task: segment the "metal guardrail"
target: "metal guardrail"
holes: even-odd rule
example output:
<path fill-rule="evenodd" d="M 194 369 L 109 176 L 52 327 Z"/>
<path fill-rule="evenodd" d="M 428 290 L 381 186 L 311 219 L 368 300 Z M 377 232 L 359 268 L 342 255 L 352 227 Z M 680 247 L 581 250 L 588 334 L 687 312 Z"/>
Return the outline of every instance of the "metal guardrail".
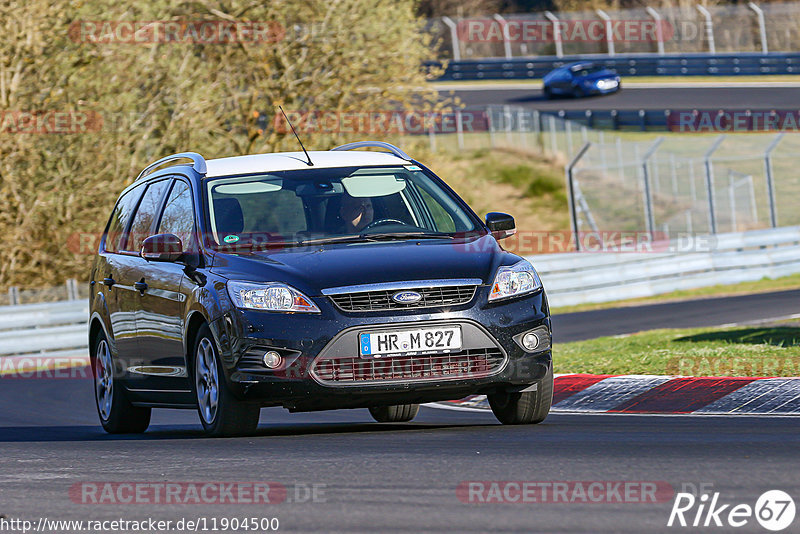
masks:
<path fill-rule="evenodd" d="M 600 302 L 655 295 L 676 290 L 773 278 L 800 273 L 800 226 L 715 235 L 713 250 L 687 253 L 662 252 L 646 253 L 565 253 L 530 256 L 547 289 L 552 306 L 566 306 L 590 302 Z M 0 363 L 4 357 L 79 358 L 88 358 L 87 326 L 88 304 L 85 300 L 0 307 Z"/>
<path fill-rule="evenodd" d="M 88 356 L 88 335 L 87 331 L 88 301 L 84 300 L 42 303 L 0 307 L 0 357 L 16 355 L 21 356 L 53 357 L 66 358 Z"/>
<path fill-rule="evenodd" d="M 701 252 L 678 253 L 668 252 L 570 253 L 539 255 L 529 258 L 535 265 L 546 288 L 552 307 L 567 306 L 591 302 L 604 302 L 657 295 L 668 292 L 720 284 L 730 284 L 786 276 L 800 272 L 800 226 L 715 235 L 713 250 Z"/>
<path fill-rule="evenodd" d="M 522 79 L 539 79 L 555 68 L 576 61 L 590 61 L 617 71 L 621 76 L 695 76 L 778 75 L 800 74 L 800 52 L 774 52 L 770 53 L 702 53 L 667 55 L 649 54 L 638 54 L 610 56 L 604 55 L 543 56 L 522 58 L 488 58 L 476 60 L 449 61 L 439 81 Z M 428 66 L 442 66 L 437 62 L 429 62 Z"/>

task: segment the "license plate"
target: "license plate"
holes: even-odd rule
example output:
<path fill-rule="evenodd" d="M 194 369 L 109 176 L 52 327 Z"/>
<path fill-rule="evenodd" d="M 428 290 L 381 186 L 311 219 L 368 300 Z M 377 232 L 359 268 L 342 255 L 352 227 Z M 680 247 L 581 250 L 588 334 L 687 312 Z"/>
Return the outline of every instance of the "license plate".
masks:
<path fill-rule="evenodd" d="M 359 335 L 360 354 L 361 358 L 375 358 L 387 356 L 409 355 L 426 353 L 458 351 L 462 346 L 462 335 L 460 326 L 429 328 L 400 331 L 374 332 L 364 332 Z"/>

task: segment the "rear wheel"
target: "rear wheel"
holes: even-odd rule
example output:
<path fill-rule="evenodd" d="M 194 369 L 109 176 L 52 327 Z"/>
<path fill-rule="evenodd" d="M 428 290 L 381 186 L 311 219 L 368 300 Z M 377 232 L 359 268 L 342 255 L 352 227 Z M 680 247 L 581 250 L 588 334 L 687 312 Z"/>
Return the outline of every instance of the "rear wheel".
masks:
<path fill-rule="evenodd" d="M 549 86 L 545 86 L 543 90 L 545 98 L 552 99 L 554 95 L 553 94 L 552 90 Z"/>
<path fill-rule="evenodd" d="M 419 404 L 407 404 L 405 405 L 398 405 L 374 407 L 369 408 L 369 412 L 377 422 L 407 422 L 412 420 L 418 414 L 419 408 Z"/>
<path fill-rule="evenodd" d="M 545 420 L 550 410 L 553 394 L 553 373 L 552 365 L 544 378 L 538 383 L 536 391 L 520 392 L 505 392 L 488 395 L 488 400 L 493 413 L 500 422 L 507 425 L 528 424 L 537 424 Z"/>
<path fill-rule="evenodd" d="M 108 341 L 104 333 L 100 331 L 93 345 L 94 358 L 93 365 L 96 404 L 101 424 L 106 432 L 114 434 L 131 433 L 142 433 L 146 431 L 149 425 L 151 416 L 151 408 L 134 407 L 126 397 L 121 384 L 115 382 L 116 375 L 113 359 Z"/>
<path fill-rule="evenodd" d="M 218 352 L 211 331 L 205 324 L 198 333 L 194 347 L 194 377 L 193 384 L 198 404 L 198 410 L 204 429 L 208 435 L 215 437 L 245 435 L 252 434 L 258 426 L 260 411 L 260 405 L 244 403 L 236 399 L 226 383 Z"/>

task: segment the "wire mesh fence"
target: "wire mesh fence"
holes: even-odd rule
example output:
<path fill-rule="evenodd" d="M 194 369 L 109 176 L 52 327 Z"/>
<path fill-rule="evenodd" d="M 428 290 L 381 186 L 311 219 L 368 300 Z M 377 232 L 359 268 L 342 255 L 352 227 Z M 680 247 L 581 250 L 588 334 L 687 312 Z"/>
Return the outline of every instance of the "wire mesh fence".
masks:
<path fill-rule="evenodd" d="M 800 174 L 795 172 L 795 156 L 800 150 L 800 133 L 673 133 L 660 136 L 650 133 L 616 133 L 592 128 L 557 116 L 515 106 L 490 106 L 483 109 L 461 110 L 471 120 L 454 122 L 456 132 L 430 131 L 431 150 L 465 150 L 485 148 L 509 148 L 538 151 L 561 156 L 568 162 L 566 175 L 574 230 L 579 232 L 604 230 L 649 232 L 665 240 L 685 235 L 704 235 L 800 224 L 800 215 L 795 200 L 800 192 Z M 465 123 L 472 125 L 473 129 L 464 128 Z"/>

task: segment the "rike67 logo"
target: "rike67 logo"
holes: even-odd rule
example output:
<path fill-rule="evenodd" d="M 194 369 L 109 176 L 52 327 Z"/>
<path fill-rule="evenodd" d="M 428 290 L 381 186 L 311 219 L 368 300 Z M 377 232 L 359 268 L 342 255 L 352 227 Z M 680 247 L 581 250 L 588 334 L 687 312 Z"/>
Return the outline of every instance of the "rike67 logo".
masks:
<path fill-rule="evenodd" d="M 780 490 L 771 490 L 762 494 L 756 501 L 754 507 L 747 503 L 726 503 L 721 500 L 719 491 L 711 495 L 704 493 L 698 497 L 690 493 L 678 493 L 672 507 L 667 526 L 694 527 L 716 527 L 739 528 L 749 524 L 754 519 L 762 527 L 770 531 L 781 531 L 791 526 L 795 518 L 796 510 L 794 501 L 790 495 Z"/>

